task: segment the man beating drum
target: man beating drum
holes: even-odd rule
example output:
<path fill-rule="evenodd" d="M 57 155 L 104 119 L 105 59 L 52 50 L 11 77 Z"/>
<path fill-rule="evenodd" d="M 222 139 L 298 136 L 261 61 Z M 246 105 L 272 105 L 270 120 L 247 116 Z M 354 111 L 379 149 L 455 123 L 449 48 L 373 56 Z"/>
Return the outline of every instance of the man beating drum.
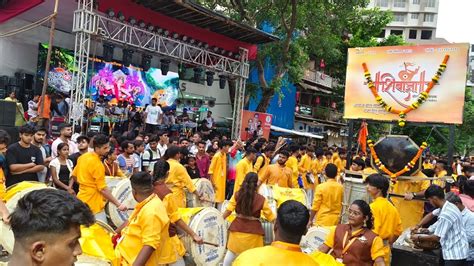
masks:
<path fill-rule="evenodd" d="M 29 193 L 19 201 L 15 210 L 11 215 L 10 223 L 15 239 L 14 249 L 8 265 L 13 266 L 52 265 L 73 265 L 77 258 L 82 252 L 79 242 L 81 236 L 80 229 L 80 225 L 91 226 L 94 222 L 94 217 L 89 208 L 83 203 L 65 191 L 48 189 L 41 189 Z"/>
<path fill-rule="evenodd" d="M 104 135 L 100 134 L 94 137 L 93 144 L 94 150 L 79 157 L 77 164 L 73 171 L 72 175 L 75 181 L 79 183 L 79 191 L 76 197 L 88 205 L 97 219 L 106 223 L 107 223 L 107 220 L 104 208 L 106 199 L 111 203 L 117 206 L 120 211 L 126 211 L 128 207 L 126 205 L 122 204 L 112 195 L 105 182 L 105 168 L 100 158 L 104 156 L 110 151 L 109 139 Z"/>

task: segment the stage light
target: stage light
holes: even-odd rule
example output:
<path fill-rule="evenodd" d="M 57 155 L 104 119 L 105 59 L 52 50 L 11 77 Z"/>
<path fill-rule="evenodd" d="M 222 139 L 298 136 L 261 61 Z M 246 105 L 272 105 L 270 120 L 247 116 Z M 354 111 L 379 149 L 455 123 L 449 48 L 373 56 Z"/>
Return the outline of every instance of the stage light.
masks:
<path fill-rule="evenodd" d="M 129 24 L 134 25 L 138 22 L 137 21 L 134 17 L 130 17 L 128 21 L 129 21 Z"/>
<path fill-rule="evenodd" d="M 170 32 L 167 30 L 165 30 L 163 34 L 165 35 L 163 36 L 169 36 Z"/>
<path fill-rule="evenodd" d="M 190 39 L 189 42 L 191 44 L 195 44 L 196 41 L 194 39 Z"/>
<path fill-rule="evenodd" d="M 198 67 L 199 68 L 194 68 L 194 81 L 195 83 L 199 83 L 201 79 L 201 74 L 202 76 L 203 69 Z"/>
<path fill-rule="evenodd" d="M 240 60 L 241 57 L 240 54 L 236 54 L 235 57 L 236 60 Z"/>
<path fill-rule="evenodd" d="M 123 51 L 122 64 L 126 67 L 127 67 L 132 64 L 132 60 L 134 51 L 130 49 L 123 49 Z"/>
<path fill-rule="evenodd" d="M 179 35 L 178 33 L 175 33 L 171 36 L 175 39 L 178 39 Z"/>
<path fill-rule="evenodd" d="M 221 52 L 222 55 L 225 55 L 226 54 L 226 50 L 222 49 Z"/>
<path fill-rule="evenodd" d="M 187 36 L 183 36 L 182 39 L 182 41 L 186 42 L 189 38 Z"/>
<path fill-rule="evenodd" d="M 144 71 L 148 71 L 150 69 L 151 65 L 151 63 L 152 55 L 147 54 L 143 54 L 142 57 L 142 61 L 141 65 Z"/>
<path fill-rule="evenodd" d="M 213 108 L 215 105 L 215 100 L 209 100 L 207 105 L 209 106 L 207 107 Z"/>
<path fill-rule="evenodd" d="M 213 47 L 212 50 L 213 52 L 218 53 L 219 49 L 218 47 Z"/>
<path fill-rule="evenodd" d="M 201 41 L 197 43 L 198 48 L 199 47 L 203 46 L 203 43 Z"/>
<path fill-rule="evenodd" d="M 161 59 L 160 61 L 161 65 L 160 67 L 162 74 L 162 75 L 166 76 L 169 70 L 169 65 L 171 61 L 168 59 Z"/>
<path fill-rule="evenodd" d="M 147 26 L 147 30 L 151 32 L 154 31 L 155 27 L 151 24 L 148 24 Z"/>
<path fill-rule="evenodd" d="M 214 75 L 215 73 L 211 71 L 206 71 L 206 82 L 208 86 L 212 86 L 214 79 Z"/>
<path fill-rule="evenodd" d="M 118 17 L 119 21 L 123 22 L 125 20 L 125 16 L 124 15 L 120 10 L 117 14 L 117 19 Z"/>
<path fill-rule="evenodd" d="M 113 18 L 115 15 L 115 13 L 113 9 L 109 8 L 106 12 L 106 13 L 109 18 Z"/>
<path fill-rule="evenodd" d="M 105 42 L 104 44 L 103 42 L 103 59 L 105 62 L 109 62 L 113 61 L 113 57 L 114 51 L 115 46 L 113 44 Z"/>
<path fill-rule="evenodd" d="M 163 33 L 163 29 L 161 28 L 157 28 L 156 30 L 157 34 L 162 34 Z"/>
<path fill-rule="evenodd" d="M 219 75 L 219 88 L 221 89 L 225 89 L 226 81 L 227 81 L 227 77 L 224 75 Z"/>
<path fill-rule="evenodd" d="M 205 43 L 204 43 L 203 47 L 204 49 L 208 49 L 209 48 L 209 44 Z"/>
<path fill-rule="evenodd" d="M 142 20 L 141 19 L 138 23 L 139 27 L 141 28 L 145 28 L 146 27 L 146 23 Z"/>

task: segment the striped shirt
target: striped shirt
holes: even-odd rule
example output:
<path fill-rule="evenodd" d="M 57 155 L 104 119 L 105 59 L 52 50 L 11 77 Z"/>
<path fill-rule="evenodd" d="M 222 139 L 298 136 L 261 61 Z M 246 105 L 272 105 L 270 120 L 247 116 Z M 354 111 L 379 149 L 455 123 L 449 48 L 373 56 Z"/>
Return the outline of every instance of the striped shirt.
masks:
<path fill-rule="evenodd" d="M 458 208 L 453 204 L 447 201 L 446 201 L 440 211 L 434 211 L 434 214 L 438 214 L 438 220 L 436 223 L 429 227 L 429 231 L 440 238 L 440 242 L 442 250 L 443 258 L 445 260 L 462 260 L 468 258 L 468 246 L 469 246 L 466 233 L 463 224 L 462 215 Z"/>
<path fill-rule="evenodd" d="M 463 221 L 464 229 L 467 234 L 467 238 L 469 243 L 469 252 L 468 256 L 467 261 L 474 261 L 474 213 L 466 208 L 462 211 L 462 217 Z"/>

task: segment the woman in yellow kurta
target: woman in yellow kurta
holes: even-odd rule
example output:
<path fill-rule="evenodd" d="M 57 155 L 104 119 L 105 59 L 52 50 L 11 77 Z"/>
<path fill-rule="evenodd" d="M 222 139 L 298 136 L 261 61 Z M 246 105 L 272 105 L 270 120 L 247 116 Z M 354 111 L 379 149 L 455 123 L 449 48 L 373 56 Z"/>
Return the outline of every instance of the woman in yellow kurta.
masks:
<path fill-rule="evenodd" d="M 153 177 L 154 191 L 162 201 L 165 206 L 170 222 L 169 238 L 163 245 L 161 249 L 161 255 L 158 261 L 161 264 L 171 264 L 184 265 L 183 255 L 187 252 L 182 242 L 178 237 L 175 227 L 179 227 L 185 231 L 196 243 L 203 244 L 203 239 L 196 234 L 182 219 L 177 207 L 172 199 L 172 192 L 165 183 L 165 181 L 168 176 L 170 168 L 169 163 L 163 160 L 159 160 L 154 164 Z"/>
<path fill-rule="evenodd" d="M 227 171 L 227 155 L 229 148 L 231 144 L 226 141 L 221 140 L 223 141 L 219 141 L 218 146 L 220 150 L 213 156 L 209 169 L 209 173 L 210 179 L 214 187 L 215 191 L 215 202 L 220 203 L 224 202 L 225 198 L 226 185 Z"/>
<path fill-rule="evenodd" d="M 165 158 L 170 166 L 169 174 L 166 180 L 166 182 L 170 187 L 173 193 L 173 198 L 177 207 L 180 208 L 186 208 L 186 199 L 185 188 L 191 193 L 193 193 L 199 197 L 197 198 L 201 198 L 201 196 L 194 185 L 185 167 L 179 163 L 182 155 L 181 147 L 175 146 L 171 146 L 166 150 Z"/>
<path fill-rule="evenodd" d="M 223 216 L 224 220 L 235 210 L 237 217 L 231 224 L 229 228 L 230 233 L 227 248 L 228 249 L 224 260 L 224 266 L 230 266 L 238 254 L 250 249 L 263 246 L 264 240 L 263 242 L 264 231 L 259 219 L 262 213 L 267 221 L 272 221 L 275 219 L 275 215 L 270 208 L 266 199 L 257 192 L 258 175 L 255 173 L 248 173 L 245 178 L 239 191 L 231 199 Z"/>
<path fill-rule="evenodd" d="M 373 174 L 368 176 L 366 180 L 367 184 L 367 191 L 374 200 L 370 205 L 374 220 L 374 226 L 373 231 L 383 240 L 385 257 L 384 255 L 385 264 L 390 266 L 390 247 L 402 233 L 402 225 L 399 213 L 392 203 L 390 203 L 386 197 L 390 184 L 388 178 L 385 177 L 379 174 Z"/>

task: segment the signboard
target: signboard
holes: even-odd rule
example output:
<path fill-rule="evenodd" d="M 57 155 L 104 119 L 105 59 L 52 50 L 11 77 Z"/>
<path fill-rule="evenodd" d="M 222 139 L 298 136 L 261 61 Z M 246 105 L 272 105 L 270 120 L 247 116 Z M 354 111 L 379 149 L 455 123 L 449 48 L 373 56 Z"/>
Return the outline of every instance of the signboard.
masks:
<path fill-rule="evenodd" d="M 241 140 L 245 141 L 251 139 L 255 137 L 269 139 L 272 121 L 272 115 L 266 113 L 254 112 L 246 110 L 242 110 L 242 119 L 241 132 L 240 134 Z"/>
<path fill-rule="evenodd" d="M 387 104 L 398 110 L 403 110 L 416 101 L 418 96 L 425 90 L 442 62 L 445 55 L 450 55 L 446 70 L 441 77 L 438 84 L 432 89 L 426 102 L 417 109 L 408 114 L 405 120 L 413 122 L 429 122 L 455 124 L 461 124 L 463 112 L 467 68 L 468 44 L 445 44 L 439 45 L 403 46 L 363 48 L 349 48 L 345 95 L 345 106 L 344 119 L 367 119 L 387 121 L 398 120 L 398 115 L 390 113 L 378 104 L 366 83 L 362 64 L 366 63 L 378 93 Z"/>

